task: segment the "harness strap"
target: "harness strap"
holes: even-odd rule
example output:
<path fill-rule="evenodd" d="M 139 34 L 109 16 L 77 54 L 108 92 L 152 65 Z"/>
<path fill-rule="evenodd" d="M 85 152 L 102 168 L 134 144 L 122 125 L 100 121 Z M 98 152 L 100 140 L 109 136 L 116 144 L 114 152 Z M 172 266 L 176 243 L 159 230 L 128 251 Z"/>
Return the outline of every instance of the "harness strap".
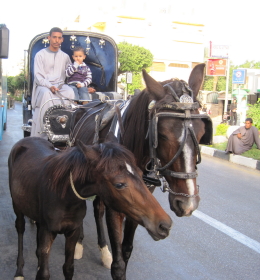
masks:
<path fill-rule="evenodd" d="M 198 176 L 197 172 L 192 172 L 188 173 L 182 172 L 177 172 L 166 169 L 161 172 L 161 174 L 165 176 L 166 175 L 172 176 L 173 177 L 181 179 L 192 179 L 197 177 Z"/>
<path fill-rule="evenodd" d="M 93 115 L 101 111 L 102 109 L 102 108 L 92 112 L 91 114 L 87 115 L 92 108 L 91 108 L 84 113 L 84 114 L 80 119 L 74 128 L 74 129 L 70 134 L 70 140 L 71 138 L 69 145 L 72 146 L 74 145 L 76 138 L 81 128 L 85 121 Z"/>
<path fill-rule="evenodd" d="M 179 156 L 182 151 L 187 140 L 187 129 L 185 126 L 184 133 L 184 140 L 182 141 L 178 151 L 177 152 L 174 156 L 165 166 L 161 168 L 157 168 L 157 170 L 161 172 L 165 170 L 165 172 L 167 168 L 171 165 L 172 165 L 173 161 L 174 163 L 175 161 Z"/>
<path fill-rule="evenodd" d="M 72 172 L 70 172 L 70 182 L 72 189 L 74 193 L 79 199 L 83 200 L 87 200 L 88 198 L 89 197 L 85 198 L 79 195 L 75 188 L 73 181 Z"/>
<path fill-rule="evenodd" d="M 180 100 L 177 94 L 174 90 L 169 84 L 166 84 L 162 87 L 166 87 L 170 92 L 176 101 L 176 102 L 180 102 Z"/>

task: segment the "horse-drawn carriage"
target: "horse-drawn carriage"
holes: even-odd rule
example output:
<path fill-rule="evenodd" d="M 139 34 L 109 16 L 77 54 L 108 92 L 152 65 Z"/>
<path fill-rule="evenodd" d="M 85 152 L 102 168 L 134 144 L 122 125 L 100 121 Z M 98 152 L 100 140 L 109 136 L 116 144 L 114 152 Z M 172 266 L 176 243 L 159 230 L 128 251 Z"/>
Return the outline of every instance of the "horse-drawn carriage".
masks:
<path fill-rule="evenodd" d="M 73 49 L 78 46 L 80 46 L 84 48 L 86 52 L 86 59 L 83 61 L 88 65 L 92 72 L 92 85 L 95 89 L 97 93 L 91 94 L 91 100 L 95 99 L 106 100 L 115 100 L 122 99 L 122 95 L 117 93 L 118 59 L 118 51 L 117 46 L 113 39 L 106 35 L 92 32 L 82 31 L 64 31 L 63 36 L 64 40 L 61 46 L 61 50 L 68 54 L 72 60 Z M 32 108 L 31 104 L 34 76 L 34 57 L 38 51 L 49 46 L 48 38 L 49 33 L 43 33 L 34 37 L 29 45 L 27 66 L 28 72 L 27 89 L 24 95 L 23 110 L 23 124 L 22 128 L 24 132 L 24 136 L 30 136 L 32 119 Z M 73 112 L 78 106 L 64 106 L 62 105 L 51 108 L 45 117 L 42 111 L 42 117 L 45 121 L 42 130 L 47 132 L 49 139 L 53 142 L 66 142 L 68 139 L 70 119 Z M 65 116 L 66 123 L 57 121 L 59 116 Z M 56 115 L 52 118 L 50 114 Z M 64 120 L 62 117 L 59 119 Z"/>
<path fill-rule="evenodd" d="M 196 99 L 204 77 L 204 64 L 198 64 L 191 72 L 188 83 L 178 79 L 173 79 L 162 82 L 157 82 L 143 70 L 143 77 L 147 88 L 127 102 L 99 100 L 94 101 L 84 105 L 54 105 L 45 112 L 43 118 L 43 129 L 47 134 L 50 142 L 64 142 L 78 150 L 82 144 L 87 145 L 95 144 L 100 153 L 104 152 L 104 141 L 109 132 L 117 136 L 118 142 L 124 146 L 133 153 L 138 169 L 138 174 L 127 168 L 125 172 L 134 181 L 142 174 L 143 179 L 151 192 L 164 181 L 162 190 L 168 193 L 170 209 L 179 217 L 191 215 L 193 211 L 197 209 L 200 200 L 199 193 L 199 188 L 196 182 L 197 172 L 197 165 L 201 160 L 199 144 L 211 144 L 212 138 L 212 123 L 210 117 L 206 114 L 199 114 L 200 103 Z M 112 279 L 126 280 L 126 268 L 133 249 L 133 240 L 136 228 L 138 224 L 144 225 L 143 221 L 134 216 L 127 213 L 126 209 L 116 208 L 113 202 L 109 208 L 109 202 L 97 196 L 93 203 L 98 235 L 98 244 L 103 256 L 104 248 L 107 248 L 102 220 L 106 204 L 106 219 L 113 257 L 113 262 L 102 259 L 104 265 L 111 268 Z M 73 47 L 80 45 L 86 49 L 87 57 L 86 62 L 91 69 L 93 76 L 93 81 L 100 92 L 109 97 L 105 99 L 115 99 L 117 84 L 117 57 L 118 53 L 116 44 L 110 37 L 95 33 L 65 31 L 62 49 L 71 56 Z M 31 103 L 31 95 L 33 83 L 33 62 L 36 52 L 48 45 L 47 33 L 35 37 L 30 44 L 28 66 L 29 71 L 28 90 L 25 96 L 24 111 L 24 123 L 23 128 L 26 136 L 30 134 Z M 148 230 L 155 240 L 166 237 L 169 233 L 170 221 L 160 223 L 159 228 L 152 228 L 160 233 L 159 238 Z M 125 205 L 134 200 L 131 190 L 126 196 L 120 191 L 127 188 L 127 184 L 115 184 L 118 189 L 114 195 L 124 196 Z M 66 184 L 73 186 L 72 176 L 66 168 Z M 100 180 L 104 173 L 108 172 L 108 167 L 98 172 L 93 180 Z M 119 175 L 122 170 L 118 166 L 114 172 Z M 118 155 L 114 154 L 115 162 L 120 162 Z M 123 107 L 122 116 L 116 108 Z M 146 215 L 139 213 L 144 220 L 148 219 Z M 78 243 L 82 243 L 82 235 Z M 105 180 L 99 183 L 107 184 Z M 107 155 L 112 152 L 109 148 Z M 44 165 L 47 160 L 43 159 Z M 45 184 L 44 180 L 40 184 Z M 82 183 L 78 181 L 82 188 Z"/>

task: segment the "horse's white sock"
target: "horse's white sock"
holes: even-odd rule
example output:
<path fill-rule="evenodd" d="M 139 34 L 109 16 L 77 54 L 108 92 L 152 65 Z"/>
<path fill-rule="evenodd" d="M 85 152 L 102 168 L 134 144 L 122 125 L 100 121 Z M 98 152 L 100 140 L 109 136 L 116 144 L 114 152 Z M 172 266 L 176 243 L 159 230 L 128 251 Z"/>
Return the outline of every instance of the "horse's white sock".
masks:
<path fill-rule="evenodd" d="M 112 259 L 113 261 L 112 256 L 109 250 L 107 244 L 105 247 L 101 248 L 99 246 L 99 248 L 101 252 L 101 259 L 104 267 L 109 268 L 107 269 L 111 269 Z"/>
<path fill-rule="evenodd" d="M 83 245 L 77 242 L 76 245 L 74 255 L 74 259 L 81 259 L 83 256 Z"/>

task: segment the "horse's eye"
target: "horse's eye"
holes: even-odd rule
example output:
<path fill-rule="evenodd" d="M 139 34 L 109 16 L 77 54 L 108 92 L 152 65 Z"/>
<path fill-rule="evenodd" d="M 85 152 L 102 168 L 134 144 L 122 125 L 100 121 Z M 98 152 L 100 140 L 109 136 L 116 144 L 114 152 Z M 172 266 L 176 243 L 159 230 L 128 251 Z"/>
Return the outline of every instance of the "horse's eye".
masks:
<path fill-rule="evenodd" d="M 114 185 L 116 188 L 120 190 L 125 188 L 126 186 L 126 184 L 124 183 L 118 183 Z"/>

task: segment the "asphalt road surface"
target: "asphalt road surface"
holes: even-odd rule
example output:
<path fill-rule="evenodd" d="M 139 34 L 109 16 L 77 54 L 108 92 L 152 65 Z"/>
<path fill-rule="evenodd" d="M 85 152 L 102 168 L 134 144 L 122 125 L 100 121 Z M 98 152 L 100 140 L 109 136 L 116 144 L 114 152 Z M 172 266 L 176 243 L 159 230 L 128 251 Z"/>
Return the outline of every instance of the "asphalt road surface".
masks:
<path fill-rule="evenodd" d="M 172 217 L 174 225 L 168 238 L 157 242 L 153 241 L 144 228 L 138 227 L 134 243 L 134 250 L 127 269 L 127 280 L 255 280 L 260 279 L 260 172 L 225 161 L 207 156 L 203 156 L 202 163 L 198 166 L 201 201 L 199 208 L 192 217 L 184 218 L 178 218 L 169 208 L 167 194 L 162 193 L 159 188 L 155 192 L 155 196 L 163 207 Z M 22 111 L 21 104 L 16 103 L 15 109 L 8 109 L 7 129 L 0 144 L 0 280 L 12 280 L 16 269 L 17 245 L 17 236 L 14 224 L 15 218 L 12 207 L 8 184 L 8 178 L 7 159 L 12 145 L 24 136 L 20 128 L 22 124 Z M 109 270 L 101 266 L 93 214 L 92 203 L 87 201 L 88 211 L 84 223 L 84 258 L 75 262 L 74 280 L 104 280 L 111 279 Z M 35 254 L 36 247 L 35 240 L 36 228 L 27 220 L 24 238 L 24 253 L 25 263 L 24 270 L 25 280 L 35 279 L 37 267 L 37 260 Z M 63 280 L 62 267 L 64 260 L 64 236 L 58 235 L 52 247 L 50 262 L 51 280 Z"/>

